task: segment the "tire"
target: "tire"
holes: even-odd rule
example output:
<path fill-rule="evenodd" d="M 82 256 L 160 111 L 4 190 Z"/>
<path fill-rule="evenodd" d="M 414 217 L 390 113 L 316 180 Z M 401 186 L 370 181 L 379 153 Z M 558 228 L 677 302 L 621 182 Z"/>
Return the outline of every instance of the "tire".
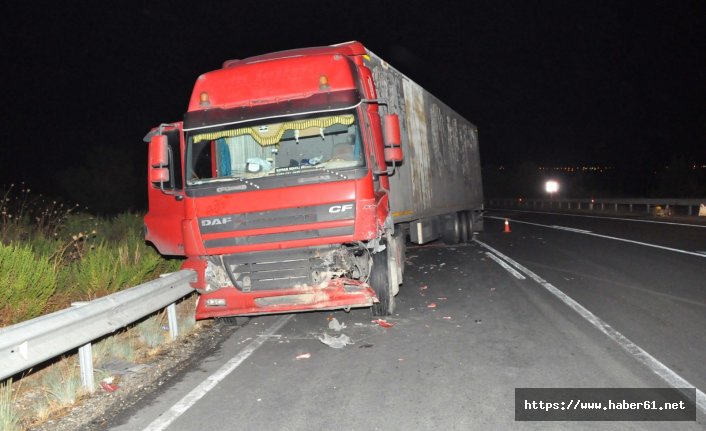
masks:
<path fill-rule="evenodd" d="M 369 281 L 378 298 L 379 302 L 373 304 L 371 313 L 375 316 L 384 316 L 391 315 L 394 311 L 394 307 L 395 303 L 390 281 L 388 262 L 388 247 L 383 251 L 372 255 L 373 262 Z"/>
<path fill-rule="evenodd" d="M 443 217 L 442 241 L 448 245 L 457 245 L 460 241 L 460 228 L 459 217 L 457 213 L 452 213 L 444 216 Z"/>
<path fill-rule="evenodd" d="M 460 243 L 467 243 L 471 241 L 472 237 L 472 233 L 470 229 L 469 218 L 469 214 L 465 211 L 461 211 L 458 213 L 460 236 Z"/>
<path fill-rule="evenodd" d="M 249 321 L 251 317 L 243 316 L 229 316 L 227 317 L 220 317 L 215 320 L 220 324 L 227 326 L 236 326 L 241 327 L 246 325 Z"/>

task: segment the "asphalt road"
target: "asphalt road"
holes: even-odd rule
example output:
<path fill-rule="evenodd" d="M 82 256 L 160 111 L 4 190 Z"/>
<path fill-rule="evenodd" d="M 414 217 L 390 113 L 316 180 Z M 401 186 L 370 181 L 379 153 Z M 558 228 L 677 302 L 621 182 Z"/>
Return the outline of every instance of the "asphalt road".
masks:
<path fill-rule="evenodd" d="M 162 388 L 138 409 L 108 420 L 112 430 L 166 429 L 171 430 L 324 430 L 621 429 L 705 429 L 706 420 L 700 411 L 695 422 L 515 422 L 515 388 L 600 387 L 620 388 L 669 387 L 669 382 L 635 354 L 644 351 L 675 375 L 706 391 L 706 257 L 695 252 L 706 250 L 706 228 L 637 222 L 513 212 L 489 214 L 485 230 L 473 244 L 451 247 L 438 244 L 408 248 L 406 279 L 397 301 L 397 312 L 387 320 L 395 325 L 388 329 L 373 323 L 369 310 L 312 313 L 255 318 L 237 332 L 198 366 Z M 617 342 L 552 293 L 547 285 L 558 289 L 635 345 Z M 336 350 L 318 340 L 324 334 L 339 335 L 328 327 L 331 316 L 348 326 L 341 331 L 355 343 Z M 520 280 L 495 260 L 513 268 L 500 254 L 527 269 Z M 503 233 L 503 218 L 510 218 L 511 233 Z M 496 251 L 494 259 L 484 244 Z"/>

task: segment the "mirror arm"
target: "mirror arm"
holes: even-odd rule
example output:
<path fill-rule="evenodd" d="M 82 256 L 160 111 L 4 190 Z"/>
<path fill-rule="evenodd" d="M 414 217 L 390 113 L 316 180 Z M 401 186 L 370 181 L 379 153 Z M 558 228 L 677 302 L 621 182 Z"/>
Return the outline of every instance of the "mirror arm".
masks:
<path fill-rule="evenodd" d="M 163 194 L 167 195 L 178 196 L 175 190 L 174 176 L 173 167 L 173 155 L 171 147 L 167 147 L 169 165 L 167 166 L 161 165 L 158 167 L 162 168 L 166 167 L 169 171 L 169 183 L 171 191 L 164 189 L 164 181 L 160 179 L 160 190 Z M 160 132 L 161 134 L 161 129 L 163 125 L 160 125 Z"/>
<path fill-rule="evenodd" d="M 389 105 L 387 101 L 383 99 L 361 99 L 361 102 L 366 103 L 372 104 L 376 104 L 380 106 L 384 106 L 386 109 L 388 113 L 389 111 Z"/>

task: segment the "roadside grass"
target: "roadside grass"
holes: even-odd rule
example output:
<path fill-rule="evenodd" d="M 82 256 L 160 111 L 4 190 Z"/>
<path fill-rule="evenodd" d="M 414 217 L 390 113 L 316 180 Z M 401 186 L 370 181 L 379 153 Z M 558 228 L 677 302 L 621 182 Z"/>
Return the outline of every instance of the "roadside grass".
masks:
<path fill-rule="evenodd" d="M 45 256 L 35 254 L 31 245 L 10 244 L 6 246 L 0 243 L 0 305 L 0 323 L 17 323 L 37 316 L 43 313 L 50 298 L 55 292 L 57 285 L 57 271 Z"/>
<path fill-rule="evenodd" d="M 142 214 L 129 212 L 111 217 L 95 216 L 75 205 L 69 205 L 31 192 L 29 186 L 21 185 L 0 186 L 0 327 L 16 323 L 68 307 L 73 302 L 90 300 L 155 279 L 161 274 L 179 270 L 181 259 L 165 259 L 153 248 L 145 243 L 142 234 Z M 82 387 L 76 354 L 59 359 L 44 368 L 28 371 L 23 379 L 0 382 L 0 430 L 13 431 L 36 425 L 58 414 L 88 395 Z M 161 312 L 99 341 L 92 346 L 96 373 L 97 390 L 101 391 L 99 383 L 102 378 L 112 376 L 101 366 L 116 360 L 131 363 L 146 362 L 170 342 L 165 312 Z M 177 304 L 179 335 L 187 335 L 198 326 L 193 319 L 196 299 L 193 295 Z"/>
<path fill-rule="evenodd" d="M 43 368 L 35 371 L 14 383 L 7 381 L 7 396 L 0 392 L 0 430 L 19 431 L 36 427 L 47 420 L 59 417 L 70 408 L 91 396 L 82 386 L 80 374 L 78 354 L 74 353 L 66 356 Z M 117 371 L 110 369 L 117 363 L 121 366 L 147 364 L 172 342 L 168 335 L 168 330 L 165 326 L 166 312 L 162 311 L 106 337 L 92 345 L 94 368 L 95 391 L 98 395 L 104 390 L 100 384 L 101 380 L 110 379 L 120 388 L 120 379 L 125 370 Z M 193 319 L 196 303 L 196 296 L 192 295 L 177 303 L 177 318 L 179 326 L 179 338 L 186 336 L 200 327 Z M 4 418 L 15 418 L 15 428 L 5 426 Z"/>
<path fill-rule="evenodd" d="M 112 217 L 103 217 L 92 215 L 76 206 L 68 205 L 31 192 L 30 188 L 22 184 L 18 186 L 0 187 L 0 305 L 0 327 L 68 307 L 71 302 L 90 300 L 154 279 L 160 274 L 177 270 L 182 262 L 178 259 L 165 259 L 153 248 L 146 244 L 142 236 L 143 214 L 128 212 Z"/>
<path fill-rule="evenodd" d="M 13 394 L 12 380 L 0 384 L 0 429 L 7 431 L 17 431 L 21 430 L 20 425 L 21 417 L 19 412 L 15 406 L 15 400 Z"/>
<path fill-rule="evenodd" d="M 84 393 L 81 380 L 79 369 L 74 358 L 68 360 L 61 361 L 51 366 L 48 372 L 43 375 L 42 384 L 45 389 L 47 397 L 49 401 L 50 407 L 59 407 L 70 406 L 77 402 Z"/>

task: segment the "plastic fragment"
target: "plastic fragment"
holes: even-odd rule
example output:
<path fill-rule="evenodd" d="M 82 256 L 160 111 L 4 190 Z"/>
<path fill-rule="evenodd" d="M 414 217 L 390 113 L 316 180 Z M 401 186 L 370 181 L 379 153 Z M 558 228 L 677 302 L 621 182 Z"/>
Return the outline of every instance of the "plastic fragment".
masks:
<path fill-rule="evenodd" d="M 330 330 L 339 331 L 339 332 L 343 329 L 347 327 L 344 323 L 339 322 L 336 318 L 332 318 L 329 322 L 328 326 Z"/>
<path fill-rule="evenodd" d="M 443 319 L 450 320 L 453 318 L 450 316 L 444 316 Z"/>
<path fill-rule="evenodd" d="M 328 335 L 329 334 L 324 333 L 323 336 L 317 337 L 321 342 L 333 348 L 339 349 L 345 347 L 345 346 L 353 343 L 347 335 L 342 334 L 337 337 L 333 337 Z"/>
<path fill-rule="evenodd" d="M 308 359 L 312 356 L 311 355 L 310 353 L 303 353 L 305 354 L 301 354 L 295 357 L 295 359 L 299 360 L 302 359 Z"/>
<path fill-rule="evenodd" d="M 119 389 L 118 385 L 112 383 L 113 381 L 113 377 L 102 380 L 99 385 L 107 392 L 113 392 Z"/>
<path fill-rule="evenodd" d="M 390 328 L 396 325 L 395 324 L 395 323 L 388 322 L 384 319 L 375 319 L 377 320 L 373 320 L 372 323 L 375 323 L 382 327 L 386 328 Z"/>
<path fill-rule="evenodd" d="M 423 285 L 419 287 L 419 289 L 420 291 L 425 290 L 429 287 L 427 285 Z"/>
<path fill-rule="evenodd" d="M 447 300 L 447 297 L 438 297 L 437 300 L 439 300 L 444 301 L 442 300 Z"/>
<path fill-rule="evenodd" d="M 427 305 L 427 308 L 435 308 L 437 307 L 436 303 L 431 303 Z"/>

